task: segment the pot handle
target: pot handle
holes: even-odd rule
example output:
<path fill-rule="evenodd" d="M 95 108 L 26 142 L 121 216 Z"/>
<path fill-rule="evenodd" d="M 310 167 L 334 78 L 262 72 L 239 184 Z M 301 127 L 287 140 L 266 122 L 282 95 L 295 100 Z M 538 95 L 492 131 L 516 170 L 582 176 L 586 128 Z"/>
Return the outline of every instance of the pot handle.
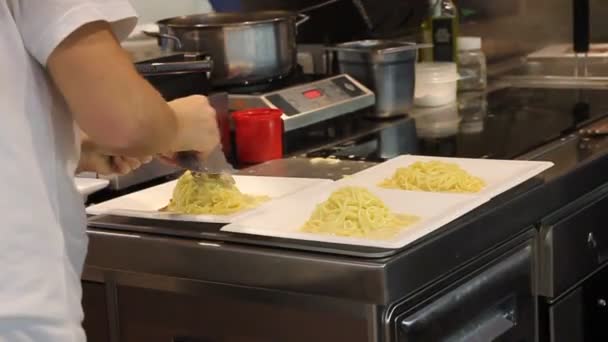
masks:
<path fill-rule="evenodd" d="M 298 27 L 306 22 L 307 22 L 310 18 L 311 17 L 305 14 L 299 13 L 295 16 L 299 19 L 295 22 L 296 27 Z"/>
<path fill-rule="evenodd" d="M 183 46 L 181 41 L 178 37 L 167 34 L 155 32 L 147 31 L 142 31 L 142 33 L 148 36 L 153 37 L 160 39 L 165 39 L 174 41 L 178 49 L 182 49 Z"/>

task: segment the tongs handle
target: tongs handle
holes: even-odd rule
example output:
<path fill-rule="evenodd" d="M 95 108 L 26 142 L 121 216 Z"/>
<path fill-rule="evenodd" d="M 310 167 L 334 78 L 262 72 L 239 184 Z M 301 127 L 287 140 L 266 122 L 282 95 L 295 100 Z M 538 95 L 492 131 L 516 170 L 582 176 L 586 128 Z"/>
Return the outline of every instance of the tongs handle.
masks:
<path fill-rule="evenodd" d="M 194 151 L 184 151 L 176 153 L 175 160 L 178 165 L 186 169 L 197 172 L 211 174 L 220 174 L 224 173 L 231 174 L 235 172 L 234 168 L 228 163 L 220 145 L 218 145 L 205 159 L 201 159 L 201 153 Z"/>
<path fill-rule="evenodd" d="M 201 162 L 199 159 L 199 153 L 195 151 L 183 151 L 175 153 L 174 158 L 177 165 L 185 169 L 190 170 L 199 171 L 199 165 Z"/>
<path fill-rule="evenodd" d="M 187 151 L 177 152 L 174 157 L 175 161 L 179 166 L 192 171 L 209 174 L 230 174 L 235 172 L 234 168 L 228 162 L 223 150 L 225 148 L 230 149 L 230 114 L 228 108 L 228 94 L 224 92 L 209 94 L 207 97 L 210 105 L 215 109 L 221 137 L 221 141 L 209 154 L 206 158 L 202 159 L 202 154 L 195 151 Z"/>

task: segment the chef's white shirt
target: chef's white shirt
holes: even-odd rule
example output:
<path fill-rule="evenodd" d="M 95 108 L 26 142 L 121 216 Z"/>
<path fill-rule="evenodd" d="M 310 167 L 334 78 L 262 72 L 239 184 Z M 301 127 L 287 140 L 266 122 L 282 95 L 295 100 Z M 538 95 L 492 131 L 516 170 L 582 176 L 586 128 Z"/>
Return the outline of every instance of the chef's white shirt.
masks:
<path fill-rule="evenodd" d="M 120 38 L 126 37 L 136 23 L 135 13 L 127 0 L 0 0 L 0 255 L 0 341 L 72 342 L 85 340 L 81 324 L 82 319 L 80 278 L 87 247 L 83 201 L 73 184 L 73 176 L 79 155 L 79 141 L 73 120 L 62 98 L 54 87 L 45 70 L 47 59 L 51 53 L 67 36 L 85 23 L 101 20 L 111 22 L 116 35 Z M 109 60 L 107 65 L 97 64 L 101 68 L 113 68 Z"/>

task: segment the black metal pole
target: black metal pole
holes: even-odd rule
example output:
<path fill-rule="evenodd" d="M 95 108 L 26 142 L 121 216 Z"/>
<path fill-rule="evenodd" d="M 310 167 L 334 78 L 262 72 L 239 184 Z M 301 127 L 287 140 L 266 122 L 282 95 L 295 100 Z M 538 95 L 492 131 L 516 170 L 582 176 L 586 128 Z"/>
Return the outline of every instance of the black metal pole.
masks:
<path fill-rule="evenodd" d="M 575 53 L 586 53 L 589 51 L 590 37 L 590 18 L 589 14 L 590 10 L 589 0 L 573 0 L 573 47 Z"/>

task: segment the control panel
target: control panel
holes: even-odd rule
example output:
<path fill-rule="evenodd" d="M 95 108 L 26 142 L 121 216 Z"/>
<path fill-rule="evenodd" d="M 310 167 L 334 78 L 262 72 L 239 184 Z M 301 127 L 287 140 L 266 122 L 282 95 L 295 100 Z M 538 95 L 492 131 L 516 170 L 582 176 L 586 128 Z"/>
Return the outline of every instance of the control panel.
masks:
<path fill-rule="evenodd" d="M 347 74 L 336 76 L 259 95 L 229 95 L 230 110 L 237 110 L 263 107 L 280 109 L 284 113 L 283 118 L 286 132 L 360 110 L 375 105 L 375 94 Z"/>

